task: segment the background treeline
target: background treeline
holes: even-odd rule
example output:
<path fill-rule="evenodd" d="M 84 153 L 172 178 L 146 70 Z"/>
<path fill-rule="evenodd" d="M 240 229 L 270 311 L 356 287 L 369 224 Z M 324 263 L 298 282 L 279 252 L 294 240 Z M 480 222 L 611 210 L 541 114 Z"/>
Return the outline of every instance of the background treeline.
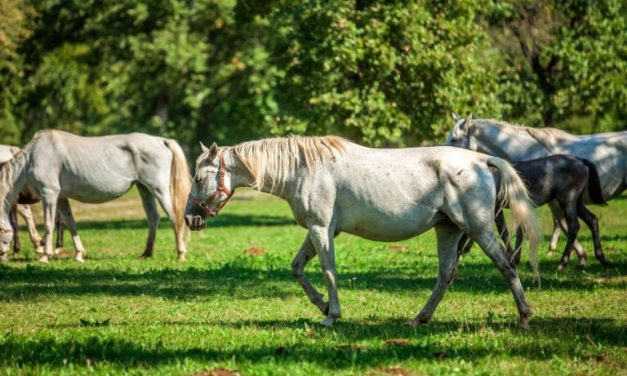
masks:
<path fill-rule="evenodd" d="M 451 126 L 450 111 L 485 117 L 496 117 L 535 126 L 555 126 L 577 133 L 627 129 L 627 6 L 624 0 L 497 1 L 481 0 L 366 1 L 250 0 L 0 0 L 0 143 L 25 144 L 39 128 L 59 128 L 86 135 L 141 131 L 176 138 L 193 153 L 199 140 L 229 143 L 276 134 L 339 134 L 370 145 L 416 145 L 424 141 L 439 140 Z"/>

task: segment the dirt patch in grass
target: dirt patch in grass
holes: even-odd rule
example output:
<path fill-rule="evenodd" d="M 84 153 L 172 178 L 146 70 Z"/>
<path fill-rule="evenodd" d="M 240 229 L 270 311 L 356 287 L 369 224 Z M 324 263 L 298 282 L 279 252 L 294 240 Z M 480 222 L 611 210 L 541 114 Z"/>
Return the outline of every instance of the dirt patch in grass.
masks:
<path fill-rule="evenodd" d="M 390 346 L 405 346 L 410 344 L 410 340 L 409 339 L 401 338 L 397 338 L 395 339 L 391 339 L 385 342 L 384 345 L 389 347 Z"/>
<path fill-rule="evenodd" d="M 401 245 L 389 245 L 387 250 L 399 252 L 404 252 L 409 250 L 409 247 Z"/>
<path fill-rule="evenodd" d="M 244 254 L 251 256 L 262 255 L 264 255 L 268 253 L 264 250 L 260 248 L 256 247 L 249 247 L 244 252 Z"/>
<path fill-rule="evenodd" d="M 216 369 L 202 371 L 197 373 L 192 374 L 191 376 L 238 376 L 242 375 L 239 372 L 226 369 L 222 368 L 214 368 Z"/>

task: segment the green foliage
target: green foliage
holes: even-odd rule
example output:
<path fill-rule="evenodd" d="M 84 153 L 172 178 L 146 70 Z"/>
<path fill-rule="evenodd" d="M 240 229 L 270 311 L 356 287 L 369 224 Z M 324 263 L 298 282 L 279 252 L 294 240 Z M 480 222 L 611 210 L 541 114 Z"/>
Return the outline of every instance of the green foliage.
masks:
<path fill-rule="evenodd" d="M 89 0 L 0 0 L 0 143 L 24 144 L 40 128 L 57 128 L 87 135 L 140 131 L 177 138 L 192 155 L 197 151 L 197 141 L 229 143 L 278 134 L 339 134 L 370 145 L 414 145 L 439 139 L 451 127 L 450 112 L 473 112 L 475 116 L 500 117 L 533 125 L 556 125 L 578 133 L 625 128 L 627 93 L 624 82 L 627 75 L 625 2 L 618 0 L 586 1 L 470 0 L 417 2 L 241 0 L 123 0 L 112 2 Z"/>
<path fill-rule="evenodd" d="M 473 23 L 479 8 L 474 1 L 451 2 L 393 3 L 340 1 L 336 2 L 305 1 L 301 2 L 278 2 L 270 15 L 273 37 L 271 41 L 273 58 L 286 71 L 279 83 L 277 97 L 281 105 L 272 130 L 279 133 L 337 133 L 374 145 L 393 145 L 414 144 L 440 136 L 449 128 L 451 110 L 499 114 L 499 104 L 495 94 L 497 86 L 489 64 L 482 64 L 482 49 L 488 47 L 485 32 Z"/>
<path fill-rule="evenodd" d="M 565 0 L 540 2 L 523 0 L 496 1 L 488 9 L 487 15 L 493 42 L 499 48 L 505 61 L 502 67 L 500 87 L 504 101 L 511 106 L 508 112 L 515 118 L 527 124 L 554 126 L 575 117 L 586 116 L 595 126 L 590 131 L 625 129 L 624 105 L 627 101 L 627 90 L 625 84 L 627 68 L 627 57 L 625 49 L 627 42 L 626 2 L 620 0 L 584 1 Z"/>

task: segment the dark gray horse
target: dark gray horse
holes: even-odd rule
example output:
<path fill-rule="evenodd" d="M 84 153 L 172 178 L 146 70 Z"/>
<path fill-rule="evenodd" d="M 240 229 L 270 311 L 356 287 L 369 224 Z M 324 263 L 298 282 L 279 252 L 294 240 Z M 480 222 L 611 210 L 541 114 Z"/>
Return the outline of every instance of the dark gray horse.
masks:
<path fill-rule="evenodd" d="M 560 270 L 567 266 L 580 227 L 578 217 L 582 219 L 591 230 L 594 242 L 595 256 L 602 265 L 608 265 L 601 247 L 597 217 L 583 205 L 583 196 L 586 191 L 592 203 L 604 205 L 600 180 L 595 165 L 589 161 L 568 155 L 557 155 L 528 161 L 511 163 L 526 185 L 530 196 L 536 206 L 540 206 L 555 200 L 564 214 L 567 225 L 567 242 L 557 270 Z M 502 210 L 498 210 L 494 220 L 508 250 L 517 264 L 520 260 L 520 251 L 522 240 L 522 230 L 518 227 L 516 240 L 515 251 L 512 250 Z M 468 252 L 473 242 L 469 241 L 463 246 L 462 253 Z M 585 252 L 580 257 L 580 264 L 585 266 L 586 260 Z M 460 248 L 464 243 L 460 242 Z"/>

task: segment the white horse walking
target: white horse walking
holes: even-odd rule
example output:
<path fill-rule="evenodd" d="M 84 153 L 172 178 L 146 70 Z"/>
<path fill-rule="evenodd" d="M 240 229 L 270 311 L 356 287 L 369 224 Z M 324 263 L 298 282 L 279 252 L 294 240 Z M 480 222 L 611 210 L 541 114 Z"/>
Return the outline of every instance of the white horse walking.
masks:
<path fill-rule="evenodd" d="M 603 133 L 580 136 L 576 136 L 555 128 L 534 128 L 516 125 L 492 119 L 472 119 L 472 115 L 463 120 L 453 113 L 456 124 L 447 137 L 445 145 L 456 146 L 496 156 L 511 161 L 520 162 L 560 154 L 569 154 L 590 161 L 596 166 L 599 176 L 604 200 L 608 201 L 621 195 L 627 188 L 627 131 Z M 556 205 L 551 205 L 556 221 L 550 247 L 551 252 L 556 250 L 560 227 L 566 232 L 566 222 L 563 215 Z M 580 255 L 586 255 L 581 245 L 575 240 L 574 247 Z M 586 202 L 591 203 L 586 191 L 584 197 Z"/>
<path fill-rule="evenodd" d="M 120 197 L 136 183 L 149 223 L 149 233 L 143 257 L 151 257 L 156 233 L 159 222 L 157 200 L 172 222 L 174 228 L 179 259 L 185 259 L 186 249 L 186 230 L 183 220 L 184 207 L 191 180 L 184 154 L 176 141 L 139 133 L 98 137 L 81 137 L 66 132 L 46 130 L 38 132 L 19 154 L 0 170 L 0 201 L 3 205 L 0 215 L 0 260 L 6 259 L 9 243 L 14 236 L 8 218 L 10 207 L 19 193 L 25 186 L 42 200 L 45 224 L 45 249 L 40 261 L 46 262 L 53 253 L 52 236 L 56 211 L 58 209 L 73 238 L 77 260 L 82 261 L 85 250 L 77 233 L 76 225 L 69 204 L 70 198 L 89 203 L 100 203 Z"/>
<path fill-rule="evenodd" d="M 292 265 L 293 274 L 311 301 L 326 317 L 321 324 L 330 326 L 341 316 L 336 283 L 336 264 L 333 238 L 343 231 L 377 241 L 397 241 L 413 237 L 435 227 L 438 245 L 439 271 L 436 285 L 426 305 L 410 323 L 419 324 L 429 320 L 456 273 L 458 243 L 464 232 L 476 241 L 501 271 L 509 283 L 519 312 L 521 325 L 527 326 L 530 310 L 518 274 L 509 263 L 493 229 L 495 206 L 500 199 L 507 200 L 516 221 L 522 224 L 533 241 L 530 254 L 535 257 L 536 224 L 524 185 L 509 164 L 501 159 L 461 149 L 445 147 L 395 149 L 373 149 L 360 146 L 338 137 L 295 137 L 268 139 L 219 148 L 214 144 L 197 158 L 195 176 L 186 209 L 186 223 L 193 230 L 204 229 L 206 216 L 215 216 L 226 203 L 236 187 L 247 186 L 279 196 L 288 202 L 298 223 L 309 231 Z M 304 267 L 315 255 L 319 256 L 328 293 L 328 304 L 304 275 Z M 497 187 L 491 166 L 499 176 L 501 184 Z M 533 271 L 537 274 L 537 260 L 532 256 Z"/>

